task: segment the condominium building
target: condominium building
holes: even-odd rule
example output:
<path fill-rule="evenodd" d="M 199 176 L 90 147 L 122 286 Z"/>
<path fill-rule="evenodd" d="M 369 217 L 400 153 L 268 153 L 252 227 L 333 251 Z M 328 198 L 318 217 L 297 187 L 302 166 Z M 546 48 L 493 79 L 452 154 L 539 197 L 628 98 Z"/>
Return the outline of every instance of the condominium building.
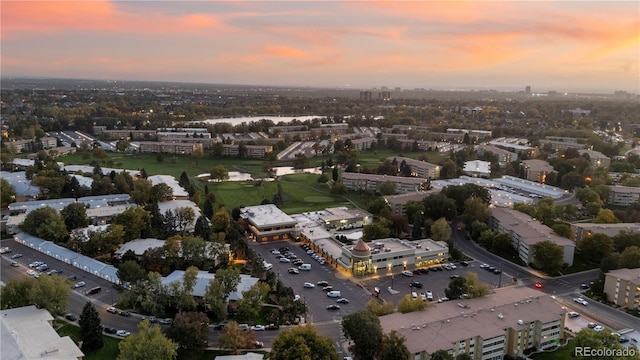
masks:
<path fill-rule="evenodd" d="M 624 231 L 627 232 L 640 233 L 640 223 L 624 223 L 610 224 L 588 223 L 572 223 L 571 225 L 574 235 L 574 241 L 578 242 L 586 237 L 597 233 L 604 234 L 612 238 Z"/>
<path fill-rule="evenodd" d="M 406 345 L 409 351 L 411 360 L 428 360 L 437 350 L 444 350 L 454 357 L 465 353 L 475 360 L 488 360 L 520 357 L 526 351 L 552 349 L 565 337 L 564 330 L 565 310 L 548 295 L 527 287 L 507 287 L 497 289 L 492 293 L 484 297 L 471 299 L 462 299 L 437 303 L 431 303 L 429 307 L 423 310 L 404 314 L 398 312 L 379 317 L 382 328 L 385 333 L 396 331 L 406 339 Z"/>
<path fill-rule="evenodd" d="M 591 168 L 597 168 L 602 167 L 608 169 L 610 165 L 611 159 L 605 155 L 597 151 L 591 150 L 584 150 L 577 150 L 581 156 L 588 156 L 590 162 Z"/>
<path fill-rule="evenodd" d="M 543 160 L 532 159 L 530 160 L 524 160 L 521 162 L 521 166 L 523 173 L 523 177 L 528 180 L 537 182 L 542 183 L 546 183 L 546 178 L 551 172 L 555 171 L 553 167 L 547 162 Z"/>
<path fill-rule="evenodd" d="M 439 188 L 432 188 L 432 189 L 425 191 L 410 192 L 402 194 L 394 195 L 384 196 L 384 199 L 393 212 L 395 214 L 402 215 L 406 213 L 406 206 L 409 201 L 421 202 L 428 196 L 435 193 L 438 193 L 442 190 Z M 413 219 L 408 219 L 411 221 Z"/>
<path fill-rule="evenodd" d="M 533 255 L 532 246 L 543 241 L 550 241 L 563 248 L 563 262 L 569 266 L 573 264 L 575 248 L 575 243 L 568 239 L 557 235 L 552 229 L 526 214 L 509 208 L 496 208 L 491 209 L 491 216 L 489 222 L 490 227 L 498 232 L 510 235 L 512 245 L 517 252 L 521 260 L 527 264 L 533 262 Z"/>
<path fill-rule="evenodd" d="M 203 145 L 199 142 L 195 143 L 173 142 L 140 142 L 139 151 L 143 153 L 157 153 L 180 154 L 191 154 L 197 151 L 203 151 Z"/>
<path fill-rule="evenodd" d="M 611 270 L 605 274 L 604 292 L 607 296 L 607 300 L 619 306 L 630 309 L 638 309 L 640 306 L 640 268 L 630 269 L 626 268 Z"/>
<path fill-rule="evenodd" d="M 611 189 L 608 200 L 608 204 L 611 205 L 628 206 L 635 203 L 639 201 L 640 197 L 640 187 L 633 187 L 617 185 L 608 187 Z"/>
<path fill-rule="evenodd" d="M 388 157 L 387 159 L 392 161 L 395 160 L 399 166 L 404 161 L 411 169 L 411 176 L 420 178 L 433 179 L 440 179 L 440 174 L 441 168 L 440 166 L 423 161 L 418 160 L 404 157 Z"/>
<path fill-rule="evenodd" d="M 381 175 L 368 174 L 344 172 L 341 176 L 342 181 L 347 190 L 356 191 L 367 190 L 376 192 L 381 184 L 389 181 L 396 184 L 396 192 L 399 194 L 410 192 L 425 191 L 428 185 L 428 181 L 422 178 Z"/>
<path fill-rule="evenodd" d="M 476 151 L 478 155 L 483 156 L 489 153 L 494 155 L 497 157 L 497 161 L 500 167 L 505 167 L 507 164 L 517 160 L 518 158 L 518 154 L 498 147 L 493 145 L 476 145 Z"/>
<path fill-rule="evenodd" d="M 261 205 L 242 208 L 240 216 L 244 221 L 246 226 L 249 238 L 254 241 L 264 242 L 291 239 L 293 235 L 297 221 L 272 204 Z"/>
<path fill-rule="evenodd" d="M 464 163 L 463 172 L 467 175 L 474 177 L 488 178 L 491 173 L 491 163 L 486 161 L 475 160 L 471 161 L 467 161 Z"/>
<path fill-rule="evenodd" d="M 246 152 L 244 156 L 250 158 L 264 158 L 265 156 L 273 151 L 273 146 L 269 145 L 244 145 L 245 150 Z M 239 144 L 224 144 L 223 147 L 223 156 L 239 156 L 240 146 Z"/>

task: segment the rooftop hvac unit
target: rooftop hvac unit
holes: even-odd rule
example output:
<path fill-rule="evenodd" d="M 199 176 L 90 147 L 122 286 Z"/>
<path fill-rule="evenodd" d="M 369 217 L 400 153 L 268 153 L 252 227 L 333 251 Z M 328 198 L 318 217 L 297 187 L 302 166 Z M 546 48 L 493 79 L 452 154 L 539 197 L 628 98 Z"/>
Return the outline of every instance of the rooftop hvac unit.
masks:
<path fill-rule="evenodd" d="M 503 319 L 504 317 L 505 316 L 501 313 L 499 313 L 498 316 L 499 319 Z"/>
<path fill-rule="evenodd" d="M 517 322 L 519 325 L 523 325 L 524 324 L 523 320 L 519 319 Z"/>

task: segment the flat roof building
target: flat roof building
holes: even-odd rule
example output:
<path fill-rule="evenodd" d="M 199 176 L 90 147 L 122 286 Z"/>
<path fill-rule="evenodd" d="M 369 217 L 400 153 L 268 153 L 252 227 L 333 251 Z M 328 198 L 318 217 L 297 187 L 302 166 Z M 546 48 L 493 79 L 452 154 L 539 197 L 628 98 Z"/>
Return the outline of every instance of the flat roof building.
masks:
<path fill-rule="evenodd" d="M 410 192 L 422 191 L 426 190 L 428 183 L 426 179 L 411 177 L 380 175 L 345 172 L 341 176 L 342 181 L 347 190 L 356 191 L 363 191 L 365 190 L 377 192 L 380 185 L 388 181 L 392 182 L 396 184 L 396 192 L 399 194 Z"/>
<path fill-rule="evenodd" d="M 640 223 L 624 223 L 610 224 L 588 223 L 572 223 L 571 227 L 574 233 L 574 241 L 579 242 L 587 236 L 598 233 L 607 235 L 612 238 L 624 231 L 627 232 L 640 233 Z"/>
<path fill-rule="evenodd" d="M 630 269 L 626 268 L 611 270 L 605 274 L 604 292 L 607 296 L 607 300 L 614 303 L 615 305 L 630 309 L 634 309 L 638 310 L 640 307 L 640 268 Z"/>
<path fill-rule="evenodd" d="M 554 348 L 564 336 L 564 327 L 565 311 L 550 296 L 530 288 L 520 287 L 497 288 L 493 293 L 481 298 L 455 300 L 439 303 L 431 303 L 429 307 L 423 310 L 404 314 L 398 312 L 379 317 L 384 334 L 395 330 L 406 339 L 406 345 L 409 351 L 411 360 L 429 359 L 435 351 L 444 350 L 454 357 L 465 352 L 475 360 L 502 359 L 508 356 L 515 358 L 524 354 L 525 350 L 541 350 Z"/>
<path fill-rule="evenodd" d="M 547 161 L 534 159 L 524 160 L 521 163 L 521 167 L 523 171 L 524 178 L 528 180 L 537 182 L 542 183 L 546 183 L 546 179 L 549 174 L 555 171 L 553 167 Z"/>
<path fill-rule="evenodd" d="M 592 150 L 587 150 L 583 149 L 578 151 L 581 156 L 585 156 L 585 155 L 589 157 L 590 164 L 592 168 L 597 168 L 602 167 L 608 169 L 610 165 L 611 159 L 600 152 Z"/>
<path fill-rule="evenodd" d="M 474 177 L 479 177 L 488 178 L 491 173 L 491 163 L 486 161 L 476 160 L 471 161 L 464 162 L 463 172 L 467 175 Z"/>
<path fill-rule="evenodd" d="M 334 208 L 328 208 L 324 210 L 322 215 L 318 216 L 320 220 L 323 221 L 326 229 L 336 229 L 359 228 L 363 227 L 363 226 L 372 224 L 373 220 L 373 215 L 370 213 L 362 209 L 349 209 L 345 207 L 336 207 Z"/>
<path fill-rule="evenodd" d="M 608 202 L 609 205 L 629 206 L 639 201 L 640 197 L 640 187 L 634 187 L 615 185 L 610 187 L 610 192 Z"/>
<path fill-rule="evenodd" d="M 427 162 L 409 158 L 397 156 L 398 157 L 388 157 L 387 159 L 392 161 L 395 159 L 399 166 L 403 161 L 411 168 L 411 176 L 420 178 L 433 179 L 440 179 L 441 166 L 433 164 Z"/>
<path fill-rule="evenodd" d="M 248 230 L 250 239 L 261 242 L 282 240 L 287 239 L 291 239 L 293 235 L 297 221 L 282 211 L 275 204 L 260 205 L 242 208 L 240 216 L 244 220 Z"/>
<path fill-rule="evenodd" d="M 402 215 L 406 214 L 406 204 L 410 201 L 421 202 L 429 195 L 438 193 L 442 190 L 439 188 L 433 188 L 426 191 L 411 192 L 402 194 L 385 196 L 383 197 L 386 202 L 390 207 L 392 211 L 396 214 Z"/>
<path fill-rule="evenodd" d="M 478 155 L 482 156 L 486 154 L 490 153 L 496 156 L 498 165 L 503 168 L 508 164 L 518 159 L 518 154 L 514 152 L 511 152 L 505 149 L 500 148 L 494 145 L 488 145 L 478 145 L 475 149 Z"/>
<path fill-rule="evenodd" d="M 526 214 L 509 208 L 493 208 L 491 211 L 491 217 L 489 222 L 492 229 L 505 233 L 510 235 L 512 245 L 517 252 L 521 260 L 529 265 L 533 260 L 533 252 L 531 248 L 540 241 L 550 241 L 563 248 L 563 262 L 570 267 L 573 263 L 575 248 L 575 243 L 568 239 L 557 235 L 552 229 Z"/>
<path fill-rule="evenodd" d="M 45 359 L 82 359 L 84 354 L 69 336 L 60 337 L 53 325 L 54 317 L 45 309 L 39 309 L 33 305 L 23 307 L 8 309 L 0 311 L 0 337 L 2 346 L 0 348 L 0 357 L 5 360 L 17 360 L 22 359 L 26 360 Z"/>

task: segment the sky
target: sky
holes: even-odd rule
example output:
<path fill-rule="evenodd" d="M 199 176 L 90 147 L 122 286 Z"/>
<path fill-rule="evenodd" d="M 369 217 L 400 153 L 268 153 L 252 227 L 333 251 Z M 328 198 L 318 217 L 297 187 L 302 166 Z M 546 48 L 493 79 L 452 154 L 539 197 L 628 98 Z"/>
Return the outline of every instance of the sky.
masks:
<path fill-rule="evenodd" d="M 567 91 L 608 92 L 622 90 L 640 94 L 640 1 L 372 1 L 165 1 L 13 1 L 1 0 L 0 69 L 2 77 L 32 77 L 189 82 L 242 85 L 369 88 L 484 89 L 523 89 L 528 85 L 535 91 Z"/>

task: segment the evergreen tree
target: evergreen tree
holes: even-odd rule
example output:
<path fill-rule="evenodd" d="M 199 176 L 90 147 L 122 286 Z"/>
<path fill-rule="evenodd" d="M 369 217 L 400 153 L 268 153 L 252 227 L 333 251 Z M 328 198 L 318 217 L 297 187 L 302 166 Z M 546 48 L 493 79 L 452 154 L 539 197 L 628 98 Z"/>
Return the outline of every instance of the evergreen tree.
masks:
<path fill-rule="evenodd" d="M 196 221 L 194 229 L 194 235 L 197 236 L 201 237 L 204 241 L 210 241 L 211 236 L 210 238 L 211 231 L 210 227 L 209 222 L 205 216 L 201 215 Z"/>
<path fill-rule="evenodd" d="M 104 346 L 103 341 L 101 319 L 99 314 L 91 302 L 87 302 L 83 308 L 82 312 L 79 319 L 80 331 L 80 339 L 82 342 L 82 350 L 86 353 L 92 353 Z"/>
<path fill-rule="evenodd" d="M 203 212 L 204 216 L 208 219 L 212 219 L 214 212 L 214 206 L 213 202 L 210 197 L 207 197 L 204 202 L 203 207 Z"/>
<path fill-rule="evenodd" d="M 190 187 L 190 183 L 189 178 L 185 170 L 181 174 L 179 181 L 180 186 L 181 186 L 186 189 L 189 187 Z"/>
<path fill-rule="evenodd" d="M 332 178 L 334 182 L 337 182 L 338 180 L 338 168 L 336 167 L 334 167 L 332 171 Z"/>

